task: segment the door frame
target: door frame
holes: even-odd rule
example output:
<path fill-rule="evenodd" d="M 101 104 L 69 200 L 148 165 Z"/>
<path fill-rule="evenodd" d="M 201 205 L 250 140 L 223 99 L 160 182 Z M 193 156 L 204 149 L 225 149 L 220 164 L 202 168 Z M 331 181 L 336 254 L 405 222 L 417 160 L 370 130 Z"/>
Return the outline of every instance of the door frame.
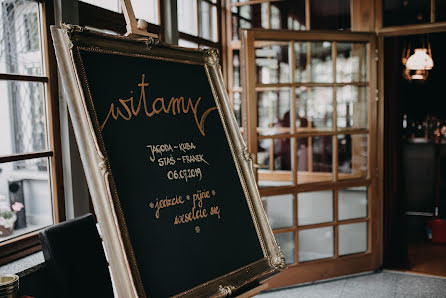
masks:
<path fill-rule="evenodd" d="M 379 230 L 380 236 L 380 258 L 381 266 L 383 263 L 383 257 L 386 238 L 384 238 L 384 230 L 388 228 L 384 224 L 383 220 L 385 215 L 384 206 L 384 200 L 386 200 L 386 195 L 384 192 L 384 185 L 390 177 L 385 177 L 384 173 L 385 159 L 385 152 L 384 148 L 386 123 L 385 122 L 385 95 L 384 97 L 385 83 L 384 75 L 385 67 L 385 63 L 384 48 L 385 38 L 394 37 L 401 37 L 415 35 L 446 32 L 446 22 L 438 22 L 434 23 L 396 26 L 377 28 L 376 30 L 377 40 L 377 51 L 378 55 L 377 64 L 377 80 L 378 116 L 377 141 L 379 145 L 377 155 L 377 175 L 378 179 L 377 188 L 377 193 L 380 199 L 382 219 L 380 223 L 381 226 Z"/>
<path fill-rule="evenodd" d="M 241 53 L 242 59 L 242 84 L 244 92 L 244 98 L 242 108 L 242 119 L 244 130 L 244 137 L 255 164 L 257 157 L 257 117 L 256 86 L 255 41 L 266 41 L 289 42 L 298 40 L 307 41 L 366 42 L 370 44 L 368 58 L 369 64 L 369 76 L 368 105 L 369 115 L 367 132 L 374 143 L 369 140 L 368 178 L 356 179 L 324 183 L 297 184 L 289 187 L 283 187 L 278 191 L 271 188 L 260 189 L 261 195 L 287 193 L 304 191 L 331 190 L 364 184 L 365 179 L 369 189 L 368 210 L 368 252 L 343 256 L 339 256 L 337 250 L 337 229 L 335 229 L 334 244 L 335 255 L 331 258 L 299 263 L 296 259 L 296 264 L 290 265 L 288 269 L 275 276 L 269 280 L 269 288 L 275 288 L 287 286 L 361 272 L 374 270 L 380 267 L 382 263 L 381 231 L 382 227 L 382 196 L 378 196 L 382 179 L 377 179 L 378 169 L 378 152 L 383 150 L 377 136 L 378 126 L 377 88 L 376 37 L 375 33 L 354 32 L 318 31 L 298 31 L 255 29 L 243 29 L 241 33 L 242 41 Z M 292 74 L 294 71 L 294 48 L 290 57 L 290 67 Z M 295 96 L 292 94 L 291 109 L 295 109 Z M 338 222 L 336 216 L 333 217 L 333 227 L 338 227 Z M 333 143 L 333 157 L 337 152 L 337 145 Z M 277 87 L 287 87 L 289 83 L 283 84 L 273 84 Z M 334 204 L 337 204 L 337 197 L 334 197 Z M 296 221 L 295 226 L 300 230 Z M 298 218 L 295 209 L 295 218 Z M 349 223 L 347 220 L 341 223 Z M 281 231 L 287 229 L 277 229 Z"/>

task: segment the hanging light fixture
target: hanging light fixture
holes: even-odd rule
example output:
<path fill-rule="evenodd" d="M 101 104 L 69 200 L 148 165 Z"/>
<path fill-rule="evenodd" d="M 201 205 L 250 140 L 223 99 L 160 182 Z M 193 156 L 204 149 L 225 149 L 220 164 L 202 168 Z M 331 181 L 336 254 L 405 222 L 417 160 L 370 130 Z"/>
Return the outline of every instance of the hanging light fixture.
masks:
<path fill-rule="evenodd" d="M 424 81 L 428 78 L 429 72 L 433 67 L 434 63 L 432 57 L 431 49 L 429 41 L 427 39 L 427 49 L 424 45 L 424 39 L 423 41 L 423 46 L 419 48 L 415 48 L 414 53 L 411 55 L 410 43 L 408 44 L 407 49 L 404 49 L 403 52 L 402 62 L 405 67 L 403 73 L 403 77 L 409 81 L 416 80 L 420 81 Z"/>

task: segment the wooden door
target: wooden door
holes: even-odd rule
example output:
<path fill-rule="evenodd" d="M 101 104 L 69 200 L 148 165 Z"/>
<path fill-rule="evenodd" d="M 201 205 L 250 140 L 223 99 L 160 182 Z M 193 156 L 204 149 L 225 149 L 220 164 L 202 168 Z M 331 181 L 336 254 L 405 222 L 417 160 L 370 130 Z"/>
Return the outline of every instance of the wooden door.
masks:
<path fill-rule="evenodd" d="M 379 204 L 376 194 L 376 154 L 377 150 L 376 131 L 377 126 L 375 36 L 367 33 L 322 32 L 310 31 L 304 32 L 249 29 L 242 32 L 242 53 L 244 69 L 242 81 L 245 95 L 242 108 L 244 135 L 255 164 L 258 185 L 265 209 L 277 240 L 285 255 L 288 268 L 269 282 L 271 288 L 286 286 L 370 270 L 378 268 L 381 262 L 379 240 L 380 215 Z"/>

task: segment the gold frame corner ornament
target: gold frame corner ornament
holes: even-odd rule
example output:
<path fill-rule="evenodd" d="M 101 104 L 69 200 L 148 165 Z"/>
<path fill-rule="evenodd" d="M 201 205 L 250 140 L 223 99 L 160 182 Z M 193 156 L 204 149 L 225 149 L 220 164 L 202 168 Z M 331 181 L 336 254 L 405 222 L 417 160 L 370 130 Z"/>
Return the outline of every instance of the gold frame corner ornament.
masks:
<path fill-rule="evenodd" d="M 220 56 L 218 51 L 219 50 L 214 48 L 204 49 L 204 60 L 205 60 L 207 65 L 210 66 L 214 66 L 218 65 L 219 67 Z"/>
<path fill-rule="evenodd" d="M 117 36 L 95 32 L 82 27 L 63 24 L 61 30 L 55 27 L 51 28 L 57 60 L 66 95 L 76 137 L 93 204 L 99 223 L 111 271 L 112 278 L 116 285 L 116 295 L 120 297 L 147 297 L 141 278 L 121 207 L 112 172 L 92 103 L 92 98 L 79 50 L 85 50 L 110 54 L 177 62 L 204 66 L 208 79 L 240 180 L 263 255 L 263 258 L 259 260 L 178 294 L 173 297 L 200 297 L 205 296 L 226 297 L 249 283 L 266 279 L 277 273 L 285 267 L 285 258 L 276 241 L 262 204 L 254 176 L 251 155 L 247 150 L 228 100 L 219 62 L 219 55 L 217 49 L 196 50 L 186 49 L 161 43 L 157 38 L 151 36 L 139 38 Z"/>

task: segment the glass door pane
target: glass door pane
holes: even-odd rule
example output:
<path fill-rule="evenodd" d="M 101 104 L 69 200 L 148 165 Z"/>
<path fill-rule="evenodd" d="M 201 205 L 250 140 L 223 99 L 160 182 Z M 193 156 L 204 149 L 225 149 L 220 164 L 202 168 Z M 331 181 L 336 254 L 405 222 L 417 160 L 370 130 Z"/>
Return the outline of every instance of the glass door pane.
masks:
<path fill-rule="evenodd" d="M 344 266 L 343 256 L 357 254 L 359 258 L 370 258 L 369 232 L 373 204 L 371 170 L 373 166 L 372 149 L 375 144 L 373 128 L 376 120 L 371 118 L 375 102 L 370 99 L 370 91 L 375 89 L 370 68 L 371 36 L 357 40 L 350 34 L 342 33 L 330 35 L 338 38 L 320 40 L 307 33 L 296 32 L 296 39 L 280 38 L 281 32 L 270 32 L 271 39 L 255 37 L 268 35 L 268 31 L 249 31 L 255 38 L 243 40 L 242 59 L 248 64 L 244 67 L 249 73 L 241 73 L 244 91 L 246 103 L 241 104 L 247 108 L 249 150 L 255 153 L 255 166 L 259 188 L 267 215 L 290 269 L 299 272 L 300 265 L 305 262 L 305 268 L 313 263 L 328 264 L 326 269 Z M 314 275 L 310 280 L 315 280 L 321 277 Z"/>

